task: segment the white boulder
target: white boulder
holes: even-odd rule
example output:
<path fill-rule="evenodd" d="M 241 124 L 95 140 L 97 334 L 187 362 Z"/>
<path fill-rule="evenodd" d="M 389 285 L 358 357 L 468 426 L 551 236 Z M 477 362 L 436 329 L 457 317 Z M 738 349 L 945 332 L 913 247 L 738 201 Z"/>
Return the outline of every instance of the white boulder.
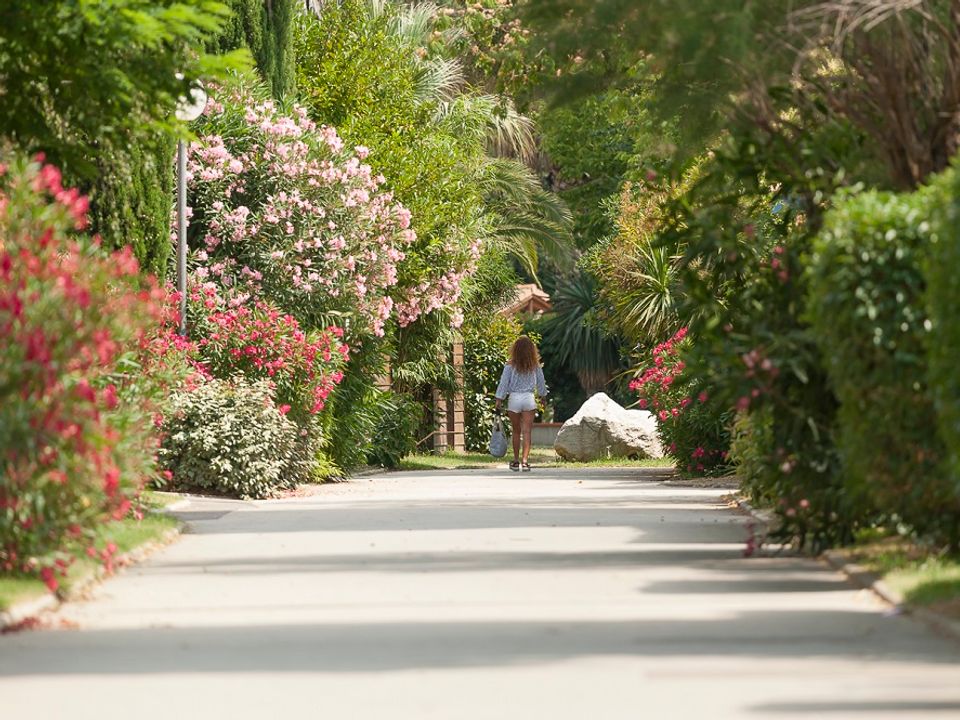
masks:
<path fill-rule="evenodd" d="M 556 453 L 565 460 L 586 461 L 611 457 L 664 458 L 664 451 L 657 432 L 657 423 L 654 415 L 644 410 L 631 410 L 621 406 L 604 393 L 598 393 L 587 399 L 575 415 L 564 423 L 559 432 L 555 444 Z"/>

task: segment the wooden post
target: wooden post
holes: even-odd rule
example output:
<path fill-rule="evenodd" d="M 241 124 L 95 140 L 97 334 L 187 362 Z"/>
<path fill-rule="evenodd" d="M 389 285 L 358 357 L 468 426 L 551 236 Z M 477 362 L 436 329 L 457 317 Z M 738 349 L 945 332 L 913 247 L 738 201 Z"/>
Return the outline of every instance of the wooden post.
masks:
<path fill-rule="evenodd" d="M 385 365 L 383 374 L 376 379 L 376 386 L 379 390 L 387 392 L 392 390 L 392 369 L 389 359 Z"/>
<path fill-rule="evenodd" d="M 433 400 L 434 426 L 436 430 L 433 440 L 433 448 L 435 452 L 442 453 L 446 451 L 448 446 L 448 434 L 445 430 L 447 421 L 446 400 L 439 389 L 433 387 Z"/>
<path fill-rule="evenodd" d="M 458 338 L 453 345 L 452 354 L 452 363 L 455 375 L 457 389 L 450 403 L 449 412 L 450 422 L 449 426 L 450 436 L 449 443 L 456 452 L 466 452 L 465 431 L 465 410 L 464 389 L 465 385 L 464 368 L 464 348 L 462 339 Z"/>

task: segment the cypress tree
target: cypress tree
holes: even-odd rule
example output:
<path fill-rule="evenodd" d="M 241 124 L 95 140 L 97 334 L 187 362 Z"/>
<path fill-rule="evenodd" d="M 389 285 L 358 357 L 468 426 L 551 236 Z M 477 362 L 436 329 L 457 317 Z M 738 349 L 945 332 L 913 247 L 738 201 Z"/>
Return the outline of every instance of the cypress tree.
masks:
<path fill-rule="evenodd" d="M 91 201 L 90 216 L 92 231 L 101 235 L 110 249 L 130 245 L 144 271 L 152 272 L 162 279 L 166 273 L 170 247 L 170 222 L 174 192 L 174 172 L 175 140 L 169 135 L 157 133 L 148 142 L 123 148 L 103 148 L 97 158 L 98 174 L 89 189 Z"/>
<path fill-rule="evenodd" d="M 298 0 L 229 0 L 233 15 L 221 34 L 208 48 L 215 52 L 225 52 L 243 47 L 248 48 L 255 60 L 260 74 L 270 87 L 274 97 L 281 98 L 293 91 L 295 77 L 292 47 L 292 26 Z"/>

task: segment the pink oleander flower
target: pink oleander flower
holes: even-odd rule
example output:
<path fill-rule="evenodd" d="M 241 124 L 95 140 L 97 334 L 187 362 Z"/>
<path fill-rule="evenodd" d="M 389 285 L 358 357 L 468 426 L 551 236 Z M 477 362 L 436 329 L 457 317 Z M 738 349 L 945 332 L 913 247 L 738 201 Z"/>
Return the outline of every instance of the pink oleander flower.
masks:
<path fill-rule="evenodd" d="M 271 101 L 262 99 L 244 87 L 222 88 L 200 121 L 197 141 L 192 143 L 188 168 L 191 202 L 202 210 L 198 233 L 203 245 L 191 258 L 196 279 L 213 281 L 228 300 L 231 295 L 270 298 L 300 317 L 334 313 L 349 317 L 352 334 L 382 335 L 388 322 L 408 325 L 424 315 L 444 309 L 454 327 L 463 321 L 459 306 L 462 281 L 474 272 L 481 252 L 480 242 L 419 243 L 410 211 L 396 202 L 384 185 L 385 179 L 364 162 L 370 151 L 362 145 L 347 149 L 335 128 L 312 124 L 305 109 L 295 105 L 286 115 Z M 245 195 L 256 187 L 256 198 Z"/>

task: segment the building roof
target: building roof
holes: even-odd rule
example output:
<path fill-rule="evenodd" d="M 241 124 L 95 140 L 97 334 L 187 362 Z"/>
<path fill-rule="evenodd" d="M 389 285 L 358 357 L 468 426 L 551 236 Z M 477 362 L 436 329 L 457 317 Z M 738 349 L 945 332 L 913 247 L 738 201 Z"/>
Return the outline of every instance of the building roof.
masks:
<path fill-rule="evenodd" d="M 533 283 L 521 284 L 516 286 L 516 293 L 513 300 L 500 310 L 501 315 L 511 316 L 520 314 L 533 315 L 549 312 L 552 308 L 549 294 Z"/>

